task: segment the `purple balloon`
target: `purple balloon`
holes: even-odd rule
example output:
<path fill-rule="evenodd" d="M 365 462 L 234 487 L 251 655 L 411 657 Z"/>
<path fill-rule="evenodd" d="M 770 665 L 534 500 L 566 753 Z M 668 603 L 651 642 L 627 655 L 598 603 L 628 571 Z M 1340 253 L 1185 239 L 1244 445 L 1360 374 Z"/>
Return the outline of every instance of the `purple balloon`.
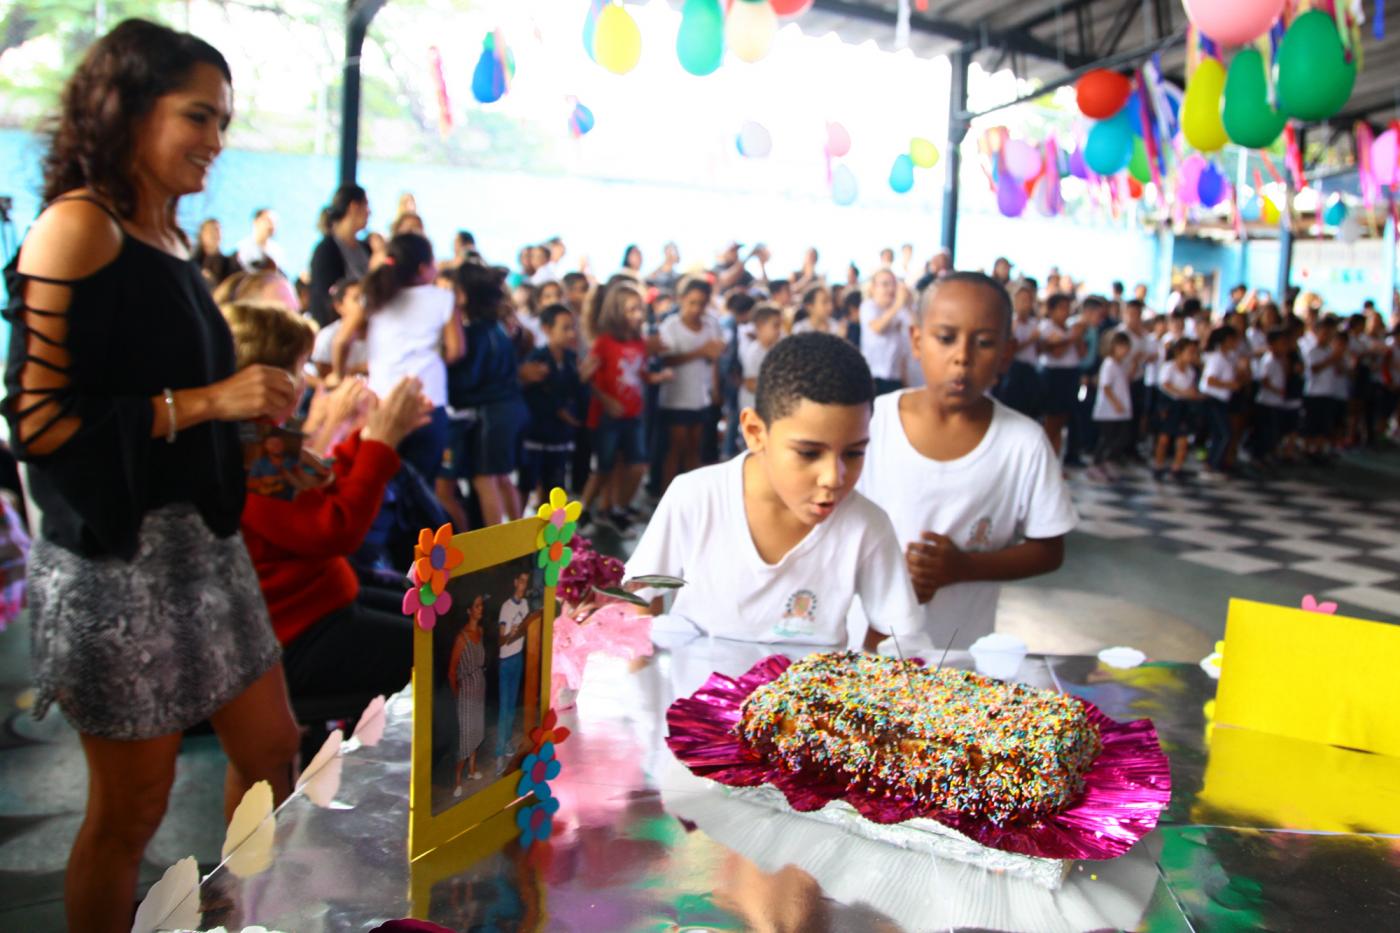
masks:
<path fill-rule="evenodd" d="M 998 207 L 1003 216 L 1010 218 L 1019 217 L 1024 211 L 1027 204 L 1027 197 L 1023 184 L 1008 172 L 1003 172 L 998 179 L 997 195 Z"/>
<path fill-rule="evenodd" d="M 1200 203 L 1207 208 L 1211 208 L 1219 204 L 1226 194 L 1226 179 L 1218 167 L 1212 162 L 1207 162 L 1200 175 L 1197 187 Z"/>
<path fill-rule="evenodd" d="M 1068 165 L 1070 174 L 1077 178 L 1088 180 L 1090 172 L 1083 156 L 1082 146 L 1076 146 L 1070 155 Z"/>

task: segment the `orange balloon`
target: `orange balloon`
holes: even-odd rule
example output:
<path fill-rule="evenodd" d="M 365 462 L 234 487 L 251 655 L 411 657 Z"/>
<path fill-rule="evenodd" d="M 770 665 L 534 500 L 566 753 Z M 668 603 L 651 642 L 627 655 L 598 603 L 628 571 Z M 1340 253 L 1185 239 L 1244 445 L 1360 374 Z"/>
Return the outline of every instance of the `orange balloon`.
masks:
<path fill-rule="evenodd" d="M 1122 110 L 1131 93 L 1131 82 L 1124 75 L 1105 69 L 1096 69 L 1084 75 L 1076 85 L 1077 102 L 1080 110 L 1087 117 L 1101 120 L 1110 118 Z"/>
<path fill-rule="evenodd" d="M 1128 179 L 1128 189 L 1130 197 L 1135 200 L 1141 198 L 1144 193 L 1144 185 L 1136 179 L 1130 176 Z"/>

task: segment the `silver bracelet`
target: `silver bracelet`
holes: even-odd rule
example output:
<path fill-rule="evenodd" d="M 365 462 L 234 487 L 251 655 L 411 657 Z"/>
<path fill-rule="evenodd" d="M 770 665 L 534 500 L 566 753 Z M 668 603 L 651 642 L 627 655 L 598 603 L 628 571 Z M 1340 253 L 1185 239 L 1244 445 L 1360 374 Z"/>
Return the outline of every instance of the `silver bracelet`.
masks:
<path fill-rule="evenodd" d="M 174 444 L 177 438 L 178 427 L 177 423 L 175 399 L 173 391 L 167 387 L 163 391 L 168 419 L 168 427 L 165 439 L 167 444 Z"/>

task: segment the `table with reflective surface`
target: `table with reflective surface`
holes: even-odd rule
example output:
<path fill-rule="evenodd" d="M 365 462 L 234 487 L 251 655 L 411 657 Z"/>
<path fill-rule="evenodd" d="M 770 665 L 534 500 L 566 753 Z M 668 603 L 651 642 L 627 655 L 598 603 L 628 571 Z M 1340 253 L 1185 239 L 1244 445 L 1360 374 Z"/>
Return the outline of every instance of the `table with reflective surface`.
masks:
<path fill-rule="evenodd" d="M 414 916 L 457 930 L 671 931 L 676 930 L 889 931 L 956 930 L 1077 931 L 1100 930 L 1372 930 L 1400 928 L 1400 760 L 1256 734 L 1209 723 L 1215 684 L 1196 666 L 1154 663 L 1119 671 L 1088 657 L 1027 657 L 1017 679 L 1082 696 L 1118 720 L 1152 718 L 1171 761 L 1174 796 L 1157 829 L 1120 860 L 1075 863 L 1059 891 L 862 838 L 804 817 L 737 800 L 678 764 L 665 746 L 665 710 L 676 697 L 693 693 L 713 671 L 738 676 L 774 649 L 698 638 L 632 664 L 594 657 L 575 708 L 560 718 L 575 734 L 558 748 L 564 771 L 552 784 L 561 803 L 549 845 L 521 850 L 509 812 L 410 865 L 406 852 L 411 710 L 407 691 L 392 700 L 383 742 L 345 754 L 338 793 L 326 809 L 298 794 L 278 811 L 271 868 L 244 879 L 221 867 L 205 881 L 201 894 L 205 926 L 297 931 L 367 930 L 388 919 Z M 970 668 L 971 658 L 953 655 L 946 663 Z"/>

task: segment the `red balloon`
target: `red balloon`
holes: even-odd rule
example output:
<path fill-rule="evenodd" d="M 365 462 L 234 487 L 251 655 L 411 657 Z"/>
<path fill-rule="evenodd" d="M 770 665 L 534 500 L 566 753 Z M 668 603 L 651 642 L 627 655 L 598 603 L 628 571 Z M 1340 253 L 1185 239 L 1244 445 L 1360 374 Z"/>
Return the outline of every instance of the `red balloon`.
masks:
<path fill-rule="evenodd" d="M 1128 179 L 1128 191 L 1131 198 L 1135 200 L 1141 198 L 1144 193 L 1144 185 L 1136 179 L 1130 176 Z"/>
<path fill-rule="evenodd" d="M 806 12 L 812 7 L 814 0 L 771 0 L 771 5 L 777 15 L 783 17 L 792 17 L 800 15 Z"/>
<path fill-rule="evenodd" d="M 1131 81 L 1121 74 L 1104 69 L 1096 69 L 1084 75 L 1076 84 L 1077 103 L 1084 116 L 1100 120 L 1111 118 L 1125 106 L 1131 92 Z"/>

